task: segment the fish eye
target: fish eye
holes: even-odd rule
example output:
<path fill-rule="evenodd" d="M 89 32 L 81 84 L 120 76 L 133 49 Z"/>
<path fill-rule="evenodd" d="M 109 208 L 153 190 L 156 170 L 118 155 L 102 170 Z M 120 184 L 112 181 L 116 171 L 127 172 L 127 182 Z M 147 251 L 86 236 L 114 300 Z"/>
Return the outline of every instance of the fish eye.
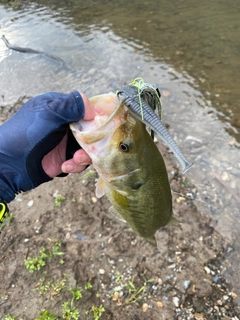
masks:
<path fill-rule="evenodd" d="M 120 142 L 119 146 L 121 150 L 121 151 L 125 152 L 129 152 L 129 145 L 123 142 Z"/>

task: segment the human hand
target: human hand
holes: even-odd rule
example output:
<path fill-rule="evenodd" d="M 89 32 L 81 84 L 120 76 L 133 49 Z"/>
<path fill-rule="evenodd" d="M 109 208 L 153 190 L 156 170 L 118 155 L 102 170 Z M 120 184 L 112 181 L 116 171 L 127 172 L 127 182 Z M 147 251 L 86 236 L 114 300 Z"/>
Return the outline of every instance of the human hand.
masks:
<path fill-rule="evenodd" d="M 61 142 L 51 151 L 46 155 L 44 157 L 42 161 L 42 166 L 47 175 L 52 178 L 62 173 L 78 173 L 84 170 L 87 165 L 91 164 L 91 159 L 86 152 L 82 149 L 78 150 L 73 154 L 73 158 L 66 161 L 66 152 L 69 136 L 72 141 L 77 149 L 79 149 L 79 144 L 75 142 L 75 139 L 70 131 L 68 130 L 65 135 Z M 93 103 L 83 94 L 81 94 L 84 104 L 85 109 L 84 116 L 83 120 L 92 120 L 96 114 Z"/>
<path fill-rule="evenodd" d="M 8 202 L 12 200 L 18 192 L 32 189 L 56 176 L 65 172 L 79 172 L 83 170 L 86 164 L 90 164 L 91 160 L 83 150 L 79 150 L 79 146 L 75 140 L 69 128 L 69 123 L 82 119 L 89 120 L 93 119 L 95 115 L 94 107 L 85 95 L 80 95 L 77 91 L 68 95 L 57 93 L 49 93 L 41 95 L 32 99 L 22 106 L 15 115 L 2 125 L 0 127 L 0 197 Z"/>

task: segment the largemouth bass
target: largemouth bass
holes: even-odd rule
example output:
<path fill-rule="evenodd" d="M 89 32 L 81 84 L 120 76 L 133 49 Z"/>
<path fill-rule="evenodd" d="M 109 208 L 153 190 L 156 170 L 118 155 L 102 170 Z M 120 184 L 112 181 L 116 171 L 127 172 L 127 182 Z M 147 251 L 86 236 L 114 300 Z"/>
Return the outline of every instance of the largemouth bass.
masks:
<path fill-rule="evenodd" d="M 99 179 L 96 186 L 96 196 L 100 197 L 106 194 L 112 205 L 110 212 L 119 218 L 126 221 L 135 233 L 143 237 L 156 246 L 155 232 L 161 227 L 166 226 L 172 219 L 172 197 L 168 177 L 164 161 L 157 147 L 147 131 L 146 126 L 133 115 L 125 105 L 123 100 L 120 104 L 116 94 L 111 93 L 90 98 L 94 101 L 95 108 L 100 113 L 91 121 L 80 121 L 76 123 L 72 123 L 70 127 L 76 139 L 83 149 L 89 154 L 92 159 L 92 163 L 99 175 Z"/>

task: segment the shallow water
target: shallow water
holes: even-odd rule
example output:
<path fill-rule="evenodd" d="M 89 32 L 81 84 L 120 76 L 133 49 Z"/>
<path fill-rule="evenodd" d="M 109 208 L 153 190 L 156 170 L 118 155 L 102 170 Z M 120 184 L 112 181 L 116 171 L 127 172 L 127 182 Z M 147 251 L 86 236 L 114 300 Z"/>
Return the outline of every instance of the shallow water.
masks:
<path fill-rule="evenodd" d="M 118 2 L 76 1 L 69 2 L 39 1 L 15 11 L 0 5 L 0 35 L 4 34 L 10 43 L 39 50 L 57 56 L 65 61 L 64 65 L 43 55 L 21 53 L 10 50 L 0 40 L 0 105 L 9 105 L 15 103 L 21 95 L 32 96 L 48 91 L 58 91 L 67 92 L 77 89 L 83 91 L 90 96 L 118 89 L 136 77 L 141 76 L 148 82 L 158 84 L 163 97 L 163 120 L 170 125 L 170 132 L 181 148 L 184 154 L 194 165 L 185 176 L 197 186 L 197 197 L 196 206 L 201 209 L 202 213 L 212 218 L 212 224 L 217 231 L 234 243 L 235 253 L 231 258 L 232 270 L 237 269 L 240 259 L 240 250 L 237 240 L 240 229 L 238 221 L 240 213 L 240 153 L 239 149 L 240 133 L 240 94 L 239 90 L 240 68 L 239 54 L 240 50 L 240 2 L 204 1 L 195 5 L 191 1 L 162 2 L 160 6 L 156 1 L 122 1 Z M 229 278 L 232 283 L 238 282 L 234 275 Z"/>

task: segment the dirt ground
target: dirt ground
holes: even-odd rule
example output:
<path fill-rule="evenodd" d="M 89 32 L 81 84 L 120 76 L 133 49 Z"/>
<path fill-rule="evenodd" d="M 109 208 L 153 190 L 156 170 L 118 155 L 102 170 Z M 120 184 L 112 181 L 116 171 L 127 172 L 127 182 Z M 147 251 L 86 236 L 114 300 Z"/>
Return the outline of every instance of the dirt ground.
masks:
<path fill-rule="evenodd" d="M 231 244 L 211 227 L 211 221 L 200 213 L 192 201 L 179 195 L 173 194 L 173 206 L 174 216 L 182 223 L 161 229 L 157 234 L 158 249 L 154 247 L 131 231 L 126 224 L 119 221 L 107 211 L 110 205 L 106 197 L 97 200 L 94 192 L 97 175 L 91 166 L 81 174 L 73 174 L 63 178 L 58 178 L 32 191 L 18 195 L 10 205 L 11 216 L 4 223 L 0 237 L 0 319 L 46 319 L 91 319 L 114 320 L 127 319 L 131 320 L 186 319 L 239 319 L 240 311 L 236 302 L 238 298 L 224 277 L 224 269 L 222 264 L 232 252 Z M 176 176 L 171 185 L 172 190 L 188 196 L 197 192 L 196 188 L 182 176 Z M 25 259 L 39 257 L 41 248 L 45 248 L 45 252 L 52 258 L 44 258 L 45 264 L 41 269 L 30 273 L 25 264 Z M 166 147 L 159 145 L 169 173 L 178 172 Z M 1 120 L 5 121 L 20 105 L 16 104 L 13 108 L 1 108 Z M 72 294 L 81 291 L 82 297 Z M 55 252 L 56 244 L 62 245 Z"/>

